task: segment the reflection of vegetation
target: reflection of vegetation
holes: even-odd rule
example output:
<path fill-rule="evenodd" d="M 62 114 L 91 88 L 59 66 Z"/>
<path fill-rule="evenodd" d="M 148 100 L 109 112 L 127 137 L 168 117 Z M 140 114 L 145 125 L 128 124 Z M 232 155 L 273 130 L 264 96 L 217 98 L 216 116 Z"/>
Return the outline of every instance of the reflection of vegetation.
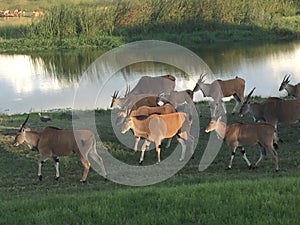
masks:
<path fill-rule="evenodd" d="M 250 63 L 256 64 L 261 61 L 269 57 L 276 57 L 280 55 L 287 55 L 290 53 L 294 53 L 300 45 L 300 41 L 295 42 L 285 43 L 271 44 L 267 43 L 263 44 L 251 45 L 224 45 L 220 46 L 220 45 L 208 48 L 198 48 L 193 50 L 208 64 L 214 73 L 222 75 L 223 72 L 234 71 L 240 66 L 242 62 L 245 62 L 245 58 Z"/>
<path fill-rule="evenodd" d="M 86 71 L 90 64 L 92 64 L 101 53 L 98 51 L 79 52 L 79 51 L 73 52 L 75 51 L 67 52 L 62 51 L 58 52 L 49 52 L 44 54 L 32 55 L 31 56 L 32 61 L 33 65 L 37 68 L 37 67 L 42 66 L 46 74 L 50 76 L 54 79 L 56 79 L 62 84 L 71 85 L 69 84 L 77 83 L 81 77 L 84 72 Z"/>

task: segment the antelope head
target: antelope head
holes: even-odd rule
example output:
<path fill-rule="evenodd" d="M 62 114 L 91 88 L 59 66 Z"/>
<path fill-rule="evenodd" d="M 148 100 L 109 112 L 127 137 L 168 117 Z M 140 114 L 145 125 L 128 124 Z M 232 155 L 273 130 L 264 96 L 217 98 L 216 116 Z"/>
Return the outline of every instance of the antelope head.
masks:
<path fill-rule="evenodd" d="M 25 126 L 29 118 L 30 114 L 29 113 L 27 117 L 16 134 L 15 139 L 13 145 L 16 146 L 20 145 L 21 144 L 25 141 L 25 132 L 31 129 L 26 129 Z"/>
<path fill-rule="evenodd" d="M 254 87 L 250 92 L 243 103 L 240 109 L 239 114 L 240 117 L 244 117 L 242 116 L 247 113 L 250 109 L 250 99 L 253 93 L 256 88 Z"/>
<path fill-rule="evenodd" d="M 289 79 L 290 77 L 291 76 L 286 74 L 284 77 L 282 82 L 279 88 L 279 91 L 281 91 L 286 88 L 286 87 L 290 81 Z"/>
<path fill-rule="evenodd" d="M 205 130 L 206 133 L 208 133 L 212 131 L 216 130 L 218 124 L 221 118 L 220 116 L 218 119 L 212 119 L 207 126 Z"/>
<path fill-rule="evenodd" d="M 200 84 L 205 82 L 206 73 L 204 71 L 200 76 L 200 78 L 199 78 L 197 83 Z"/>
<path fill-rule="evenodd" d="M 194 89 L 197 90 L 201 90 L 203 94 L 204 97 L 206 97 L 205 88 L 205 81 L 206 73 L 203 72 L 200 76 L 200 78 L 198 80 L 196 85 Z"/>

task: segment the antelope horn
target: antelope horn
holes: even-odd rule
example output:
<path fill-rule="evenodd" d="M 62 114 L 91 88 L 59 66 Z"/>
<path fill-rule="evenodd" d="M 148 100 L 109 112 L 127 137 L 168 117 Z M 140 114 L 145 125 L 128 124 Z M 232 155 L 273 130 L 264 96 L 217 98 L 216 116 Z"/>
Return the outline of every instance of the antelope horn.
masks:
<path fill-rule="evenodd" d="M 112 98 L 117 98 L 119 91 L 114 91 Z"/>
<path fill-rule="evenodd" d="M 249 101 L 251 96 L 256 88 L 255 86 L 250 92 L 246 98 L 245 102 L 248 102 Z"/>
<path fill-rule="evenodd" d="M 289 83 L 290 82 L 289 78 L 290 80 L 290 75 L 287 75 L 286 82 Z"/>
<path fill-rule="evenodd" d="M 26 124 L 29 118 L 30 114 L 29 113 L 27 117 L 21 126 L 19 130 L 19 133 L 22 129 L 22 127 L 23 129 Z"/>
<path fill-rule="evenodd" d="M 127 86 L 126 89 L 124 97 L 127 97 L 129 95 L 130 91 L 130 86 Z"/>
<path fill-rule="evenodd" d="M 204 78 L 205 78 L 207 74 L 204 72 L 200 75 L 200 78 L 199 78 L 197 83 L 200 83 L 205 81 Z"/>

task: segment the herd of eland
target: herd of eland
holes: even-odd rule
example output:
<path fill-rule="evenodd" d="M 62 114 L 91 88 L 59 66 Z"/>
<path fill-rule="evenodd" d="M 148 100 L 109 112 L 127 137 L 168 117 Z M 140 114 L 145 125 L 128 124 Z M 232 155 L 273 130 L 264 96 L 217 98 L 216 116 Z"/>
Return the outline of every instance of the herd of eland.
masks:
<path fill-rule="evenodd" d="M 119 91 L 114 91 L 110 107 L 118 109 L 115 125 L 119 127 L 122 135 L 131 130 L 136 142 L 132 143 L 133 149 L 137 153 L 140 139 L 144 139 L 141 149 L 139 164 L 143 164 L 145 151 L 149 148 L 150 144 L 154 143 L 157 156 L 157 164 L 161 164 L 161 141 L 168 138 L 167 148 L 169 147 L 172 137 L 176 137 L 181 146 L 179 161 L 184 161 L 187 149 L 193 154 L 195 143 L 191 130 L 193 122 L 193 117 L 191 107 L 195 93 L 201 90 L 202 96 L 212 98 L 210 121 L 205 129 L 206 133 L 214 131 L 220 139 L 226 141 L 230 148 L 231 152 L 228 169 L 231 169 L 236 150 L 240 149 L 243 157 L 249 168 L 255 168 L 267 152 L 274 157 L 275 171 L 279 171 L 277 150 L 278 146 L 278 124 L 292 124 L 300 121 L 300 84 L 290 85 L 290 75 L 285 75 L 278 91 L 286 90 L 293 99 L 283 99 L 275 97 L 269 97 L 263 102 L 252 102 L 251 97 L 255 88 L 245 97 L 245 80 L 240 77 L 236 77 L 226 80 L 215 80 L 209 84 L 205 82 L 207 75 L 203 73 L 191 89 L 181 90 L 175 90 L 176 84 L 176 79 L 174 75 L 150 76 L 142 76 L 133 89 L 127 88 L 123 97 L 119 96 Z M 25 127 L 29 118 L 29 114 L 15 136 L 14 146 L 26 142 L 30 149 L 38 150 L 40 154 L 38 162 L 38 178 L 42 179 L 41 168 L 46 159 L 53 158 L 56 171 L 56 179 L 59 179 L 59 156 L 69 156 L 74 152 L 78 155 L 84 168 L 84 172 L 81 181 L 85 183 L 90 166 L 89 157 L 93 159 L 99 166 L 104 177 L 108 176 L 102 159 L 97 152 L 95 134 L 90 130 L 64 130 L 49 126 L 38 132 Z M 241 102 L 239 117 L 249 113 L 253 116 L 255 123 L 235 123 L 227 124 L 221 120 L 226 116 L 226 109 L 223 101 L 224 97 L 232 97 L 236 102 L 231 114 L 238 112 L 238 107 Z M 245 148 L 259 144 L 260 150 L 260 157 L 253 166 L 247 157 Z M 180 107 L 183 105 L 188 107 Z"/>

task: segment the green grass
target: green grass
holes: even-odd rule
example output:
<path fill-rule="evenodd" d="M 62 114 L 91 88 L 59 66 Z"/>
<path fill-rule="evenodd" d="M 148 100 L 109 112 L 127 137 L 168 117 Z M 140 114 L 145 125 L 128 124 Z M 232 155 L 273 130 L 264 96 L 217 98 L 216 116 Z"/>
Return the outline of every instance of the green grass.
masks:
<path fill-rule="evenodd" d="M 274 172 L 274 164 L 270 155 L 262 161 L 257 169 L 249 170 L 239 153 L 236 154 L 232 170 L 225 170 L 228 164 L 229 156 L 229 147 L 224 143 L 214 162 L 202 173 L 198 169 L 209 135 L 203 132 L 209 120 L 209 114 L 206 102 L 196 103 L 197 110 L 201 109 L 199 141 L 195 151 L 195 159 L 190 159 L 183 169 L 166 181 L 148 187 L 129 187 L 105 180 L 91 169 L 86 184 L 81 184 L 79 180 L 84 170 L 77 156 L 62 157 L 60 161 L 61 178 L 55 182 L 53 164 L 50 159 L 43 166 L 43 181 L 39 181 L 37 177 L 37 161 L 39 154 L 29 150 L 25 144 L 18 147 L 12 147 L 13 134 L 27 115 L 0 116 L 0 154 L 1 158 L 0 171 L 0 224 L 140 224 L 286 224 L 297 224 L 300 218 L 298 211 L 300 205 L 299 196 L 300 155 L 298 141 L 300 127 L 296 125 L 279 127 L 279 134 L 285 143 L 279 143 L 279 173 Z M 134 154 L 132 150 L 120 144 L 114 135 L 110 122 L 110 111 L 96 110 L 96 123 L 101 135 L 104 144 L 115 158 L 132 165 L 138 165 L 139 154 Z M 51 113 L 52 121 L 46 125 L 56 126 L 67 129 L 73 127 L 67 113 Z M 34 112 L 27 123 L 32 130 L 41 130 L 46 124 L 39 121 L 38 115 Z M 250 161 L 254 162 L 259 156 L 258 146 L 247 149 L 247 155 Z M 237 121 L 252 122 L 252 118 L 248 115 L 244 118 L 228 115 L 228 123 Z M 146 153 L 145 165 L 153 164 L 157 161 L 153 150 Z M 162 148 L 162 159 L 166 158 L 170 151 Z M 228 113 L 233 108 L 233 101 L 228 104 Z M 84 127 L 85 121 L 80 121 Z"/>

